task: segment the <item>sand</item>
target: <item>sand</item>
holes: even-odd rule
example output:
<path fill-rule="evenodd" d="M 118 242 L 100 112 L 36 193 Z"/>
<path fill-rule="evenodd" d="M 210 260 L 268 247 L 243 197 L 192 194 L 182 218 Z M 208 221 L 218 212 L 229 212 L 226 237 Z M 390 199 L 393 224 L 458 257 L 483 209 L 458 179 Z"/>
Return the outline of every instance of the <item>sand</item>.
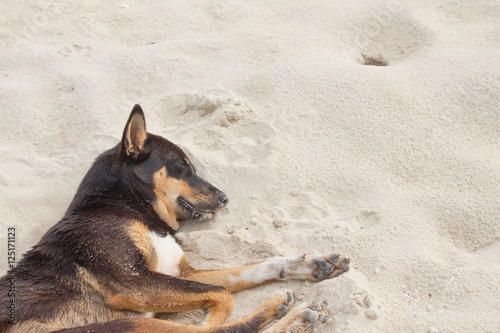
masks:
<path fill-rule="evenodd" d="M 133 104 L 140 103 L 145 111 L 149 131 L 167 137 L 188 151 L 201 175 L 226 192 L 231 202 L 213 221 L 185 223 L 178 236 L 196 268 L 221 268 L 255 262 L 272 255 L 294 255 L 306 252 L 337 252 L 351 257 L 352 271 L 338 278 L 316 284 L 296 282 L 269 285 L 236 295 L 235 319 L 251 310 L 265 297 L 282 287 L 294 289 L 299 301 L 327 299 L 334 317 L 316 332 L 500 332 L 500 65 L 500 6 L 498 1 L 336 1 L 130 1 L 108 2 L 88 1 L 0 1 L 0 133 L 0 224 L 0 273 L 6 272 L 7 227 L 15 227 L 18 257 L 36 243 L 43 233 L 63 215 L 83 175 L 97 155 L 117 143 Z M 201 315 L 194 313 L 176 319 L 196 322 Z"/>

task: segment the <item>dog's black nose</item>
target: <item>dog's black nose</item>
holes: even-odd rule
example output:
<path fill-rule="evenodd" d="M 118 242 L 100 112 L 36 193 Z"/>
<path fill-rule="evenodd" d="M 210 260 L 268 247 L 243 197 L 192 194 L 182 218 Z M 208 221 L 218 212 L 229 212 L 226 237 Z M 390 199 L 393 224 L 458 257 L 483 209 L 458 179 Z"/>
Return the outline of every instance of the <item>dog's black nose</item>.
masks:
<path fill-rule="evenodd" d="M 218 199 L 220 203 L 225 205 L 227 204 L 229 200 L 227 196 L 224 193 L 220 191 L 218 191 L 217 194 Z"/>

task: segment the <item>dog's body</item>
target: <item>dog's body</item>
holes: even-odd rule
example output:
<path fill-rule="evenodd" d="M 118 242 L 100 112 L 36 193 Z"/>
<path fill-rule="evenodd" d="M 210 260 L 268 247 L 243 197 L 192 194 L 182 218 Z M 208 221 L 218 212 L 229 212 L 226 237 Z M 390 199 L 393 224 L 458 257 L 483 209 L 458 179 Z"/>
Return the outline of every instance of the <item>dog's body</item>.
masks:
<path fill-rule="evenodd" d="M 274 319 L 285 315 L 293 298 L 289 291 L 278 292 L 252 313 L 237 321 L 225 324 L 232 310 L 232 293 L 268 282 L 292 279 L 319 281 L 337 276 L 348 270 L 349 260 L 336 255 L 313 257 L 270 258 L 258 264 L 217 271 L 197 271 L 191 268 L 174 236 L 179 221 L 210 217 L 229 202 L 225 194 L 196 175 L 195 169 L 180 148 L 163 138 L 147 133 L 143 113 L 139 106 L 135 106 L 126 125 L 120 144 L 99 156 L 83 180 L 64 218 L 51 228 L 15 268 L 0 280 L 0 333 L 34 333 L 57 332 L 72 333 L 95 332 L 223 332 L 228 333 L 260 331 Z M 325 311 L 324 307 L 311 303 L 297 307 L 265 332 L 287 332 L 295 328 L 309 331 L 314 327 L 317 317 Z M 156 312 L 177 312 L 192 309 L 207 309 L 207 316 L 202 326 L 189 326 L 151 318 Z M 7 296 L 13 277 L 15 281 L 15 298 Z M 8 301 L 15 301 L 15 310 L 10 312 Z"/>

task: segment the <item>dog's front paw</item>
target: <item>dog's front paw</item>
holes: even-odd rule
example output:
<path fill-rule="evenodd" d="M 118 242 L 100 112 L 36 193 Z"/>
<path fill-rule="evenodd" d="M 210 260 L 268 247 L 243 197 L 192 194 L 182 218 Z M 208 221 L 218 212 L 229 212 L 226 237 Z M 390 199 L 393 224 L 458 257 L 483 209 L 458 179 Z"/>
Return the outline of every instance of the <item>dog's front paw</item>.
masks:
<path fill-rule="evenodd" d="M 337 254 L 330 254 L 332 255 L 323 256 L 309 259 L 313 262 L 313 269 L 312 276 L 314 280 L 319 281 L 336 277 L 348 271 L 349 271 L 349 266 L 350 260 Z"/>

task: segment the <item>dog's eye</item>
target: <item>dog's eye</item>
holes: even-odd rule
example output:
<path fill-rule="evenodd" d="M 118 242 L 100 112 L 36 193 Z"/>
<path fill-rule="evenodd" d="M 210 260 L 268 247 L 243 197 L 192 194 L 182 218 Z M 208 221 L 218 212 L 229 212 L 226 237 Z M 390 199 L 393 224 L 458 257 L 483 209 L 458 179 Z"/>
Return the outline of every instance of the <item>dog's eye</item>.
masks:
<path fill-rule="evenodd" d="M 174 160 L 175 169 L 178 170 L 174 173 L 177 173 L 180 177 L 181 178 L 187 173 L 188 169 L 188 168 L 186 164 L 179 160 Z"/>
<path fill-rule="evenodd" d="M 174 163 L 178 166 L 182 167 L 183 169 L 186 168 L 185 162 L 184 164 L 183 162 L 179 160 L 175 160 Z"/>
<path fill-rule="evenodd" d="M 190 164 L 188 160 L 178 160 L 176 159 L 171 162 L 172 167 L 173 175 L 176 175 L 181 179 L 185 177 L 189 177 L 192 173 L 195 173 L 194 167 Z"/>

